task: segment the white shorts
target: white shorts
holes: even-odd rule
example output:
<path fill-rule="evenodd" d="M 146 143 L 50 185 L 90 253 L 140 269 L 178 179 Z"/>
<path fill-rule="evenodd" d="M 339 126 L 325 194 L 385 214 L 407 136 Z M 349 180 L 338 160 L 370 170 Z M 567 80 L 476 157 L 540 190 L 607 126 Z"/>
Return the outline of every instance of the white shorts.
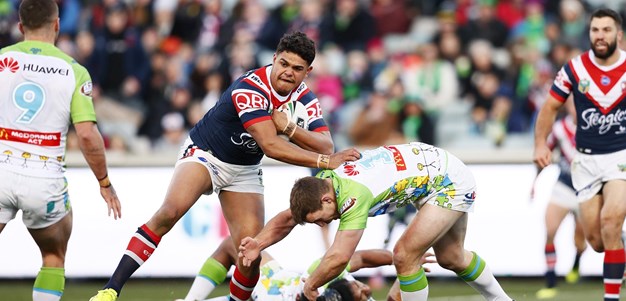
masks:
<path fill-rule="evenodd" d="M 462 161 L 452 154 L 447 153 L 447 167 L 444 179 L 441 184 L 443 187 L 439 188 L 435 187 L 435 191 L 418 202 L 417 208 L 421 208 L 426 203 L 445 208 L 465 212 L 473 212 L 473 206 L 476 195 L 476 182 L 471 171 Z"/>
<path fill-rule="evenodd" d="M 576 194 L 574 189 L 558 180 L 553 188 L 551 197 L 549 202 L 570 210 L 578 213 L 578 202 Z"/>
<path fill-rule="evenodd" d="M 611 180 L 626 180 L 626 150 L 622 150 L 617 152 L 606 154 L 591 154 L 577 153 L 572 163 L 572 169 L 571 167 L 573 185 L 576 190 L 578 201 L 583 202 L 589 200 L 594 196 L 600 192 L 604 183 Z"/>
<path fill-rule="evenodd" d="M 188 137 L 183 144 L 179 152 L 176 166 L 184 163 L 191 162 L 201 164 L 207 168 L 211 176 L 213 190 L 204 193 L 209 196 L 214 190 L 218 195 L 221 190 L 246 193 L 253 193 L 264 194 L 264 188 L 262 178 L 262 173 L 261 164 L 253 165 L 236 165 L 223 162 L 213 156 L 211 152 L 200 149 L 194 144 L 192 140 Z"/>
<path fill-rule="evenodd" d="M 71 209 L 68 192 L 67 182 L 65 177 L 55 178 L 43 178 L 24 175 L 6 170 L 0 169 L 0 223 L 5 224 L 15 218 L 18 210 L 22 210 L 22 219 L 25 226 L 30 229 L 39 229 L 48 227 L 56 223 L 68 214 Z"/>

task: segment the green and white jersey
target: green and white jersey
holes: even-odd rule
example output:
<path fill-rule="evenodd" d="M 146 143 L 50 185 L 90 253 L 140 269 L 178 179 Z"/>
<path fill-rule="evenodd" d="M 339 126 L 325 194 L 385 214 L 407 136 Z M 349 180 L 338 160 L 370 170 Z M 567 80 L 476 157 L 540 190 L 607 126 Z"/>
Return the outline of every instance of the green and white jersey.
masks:
<path fill-rule="evenodd" d="M 304 286 L 303 278 L 308 278 L 310 274 L 319 266 L 321 259 L 318 259 L 311 264 L 305 273 L 297 272 L 283 269 L 277 261 L 273 260 L 266 263 L 260 267 L 260 276 L 251 296 L 252 300 L 265 301 L 295 301 L 297 296 L 301 294 Z M 346 279 L 349 281 L 355 281 L 354 277 L 347 271 L 349 267 L 346 268 L 336 279 Z M 328 283 L 318 289 L 320 295 L 328 285 Z"/>
<path fill-rule="evenodd" d="M 456 157 L 444 150 L 424 143 L 411 143 L 407 144 L 385 146 L 362 152 L 362 158 L 353 162 L 348 162 L 334 170 L 324 170 L 317 174 L 317 178 L 331 178 L 335 190 L 340 218 L 339 230 L 365 229 L 368 217 L 381 215 L 410 204 L 420 207 L 427 202 L 444 208 L 466 212 L 471 211 L 475 196 L 475 181 L 469 169 Z"/>
<path fill-rule="evenodd" d="M 86 69 L 52 44 L 35 41 L 24 41 L 0 50 L 0 98 L 0 153 L 0 167 L 24 174 L 43 177 L 59 177 L 64 171 L 64 160 L 67 134 L 70 124 L 87 121 L 96 121 L 91 95 L 92 86 L 91 79 Z"/>

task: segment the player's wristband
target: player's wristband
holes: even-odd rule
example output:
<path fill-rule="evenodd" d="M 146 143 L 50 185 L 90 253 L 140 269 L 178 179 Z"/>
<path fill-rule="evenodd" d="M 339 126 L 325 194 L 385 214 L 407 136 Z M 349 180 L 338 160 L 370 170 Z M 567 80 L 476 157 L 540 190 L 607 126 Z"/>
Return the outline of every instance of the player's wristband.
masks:
<path fill-rule="evenodd" d="M 283 133 L 289 137 L 290 138 L 295 134 L 297 126 L 294 122 L 289 122 L 283 130 Z"/>
<path fill-rule="evenodd" d="M 106 174 L 103 178 L 99 179 L 98 180 L 99 184 L 101 188 L 107 188 L 111 186 L 111 184 L 110 180 L 108 176 L 108 174 Z"/>
<path fill-rule="evenodd" d="M 317 168 L 321 168 L 328 169 L 329 167 L 330 160 L 330 156 L 328 155 L 319 154 L 318 156 L 317 163 Z M 321 166 L 323 164 L 326 166 Z"/>

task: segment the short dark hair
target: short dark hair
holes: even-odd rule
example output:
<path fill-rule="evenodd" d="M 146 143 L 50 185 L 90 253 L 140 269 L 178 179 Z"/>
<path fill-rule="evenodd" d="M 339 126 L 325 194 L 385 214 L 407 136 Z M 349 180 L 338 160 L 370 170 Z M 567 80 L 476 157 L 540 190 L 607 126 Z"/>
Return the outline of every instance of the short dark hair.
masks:
<path fill-rule="evenodd" d="M 345 279 L 337 279 L 329 284 L 322 294 L 317 297 L 315 301 L 356 301 L 353 296 L 349 281 Z M 301 292 L 299 300 L 302 301 L 310 301 Z"/>
<path fill-rule="evenodd" d="M 19 17 L 23 27 L 31 30 L 35 30 L 55 21 L 59 15 L 59 11 L 58 6 L 54 0 L 23 0 L 19 6 Z"/>
<path fill-rule="evenodd" d="M 324 301 L 355 301 L 351 288 L 351 285 L 349 281 L 345 279 L 337 279 L 329 284 L 325 290 L 323 294 L 324 298 Z"/>
<path fill-rule="evenodd" d="M 304 33 L 299 31 L 294 32 L 285 34 L 280 40 L 275 53 L 281 53 L 285 51 L 295 53 L 307 62 L 310 67 L 315 57 L 316 53 L 315 43 L 310 39 Z"/>
<path fill-rule="evenodd" d="M 304 224 L 306 219 L 306 215 L 312 212 L 318 211 L 322 208 L 321 199 L 322 196 L 328 189 L 325 184 L 324 180 L 311 176 L 304 177 L 296 181 L 291 191 L 290 198 L 290 208 L 294 221 L 298 224 Z"/>
<path fill-rule="evenodd" d="M 622 28 L 622 24 L 623 22 L 621 16 L 615 11 L 611 9 L 607 8 L 602 8 L 595 10 L 592 14 L 590 20 L 592 20 L 595 18 L 599 18 L 608 17 L 613 19 L 616 24 L 617 27 L 620 31 Z"/>

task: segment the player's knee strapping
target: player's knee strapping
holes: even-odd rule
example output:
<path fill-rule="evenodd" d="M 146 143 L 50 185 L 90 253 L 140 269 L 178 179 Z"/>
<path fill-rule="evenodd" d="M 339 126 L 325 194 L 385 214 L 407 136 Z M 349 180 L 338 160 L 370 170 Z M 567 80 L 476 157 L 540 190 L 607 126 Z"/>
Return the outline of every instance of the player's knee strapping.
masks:
<path fill-rule="evenodd" d="M 218 261 L 210 256 L 199 271 L 199 276 L 200 276 L 212 282 L 216 286 L 224 282 L 227 275 L 228 270 Z"/>
<path fill-rule="evenodd" d="M 63 294 L 65 282 L 64 268 L 42 267 L 37 276 L 33 288 L 33 300 L 41 300 L 36 296 L 42 294 L 57 296 L 59 300 Z M 44 299 L 51 300 L 50 298 L 46 298 Z"/>
<path fill-rule="evenodd" d="M 410 275 L 398 275 L 399 282 L 401 291 L 408 292 L 413 292 L 422 290 L 428 287 L 428 282 L 423 268 L 420 268 L 418 272 Z"/>
<path fill-rule="evenodd" d="M 475 281 L 479 277 L 485 268 L 486 264 L 484 260 L 478 256 L 475 252 L 472 252 L 473 256 L 471 261 L 469 265 L 466 269 L 459 273 L 456 274 L 466 282 Z"/>

